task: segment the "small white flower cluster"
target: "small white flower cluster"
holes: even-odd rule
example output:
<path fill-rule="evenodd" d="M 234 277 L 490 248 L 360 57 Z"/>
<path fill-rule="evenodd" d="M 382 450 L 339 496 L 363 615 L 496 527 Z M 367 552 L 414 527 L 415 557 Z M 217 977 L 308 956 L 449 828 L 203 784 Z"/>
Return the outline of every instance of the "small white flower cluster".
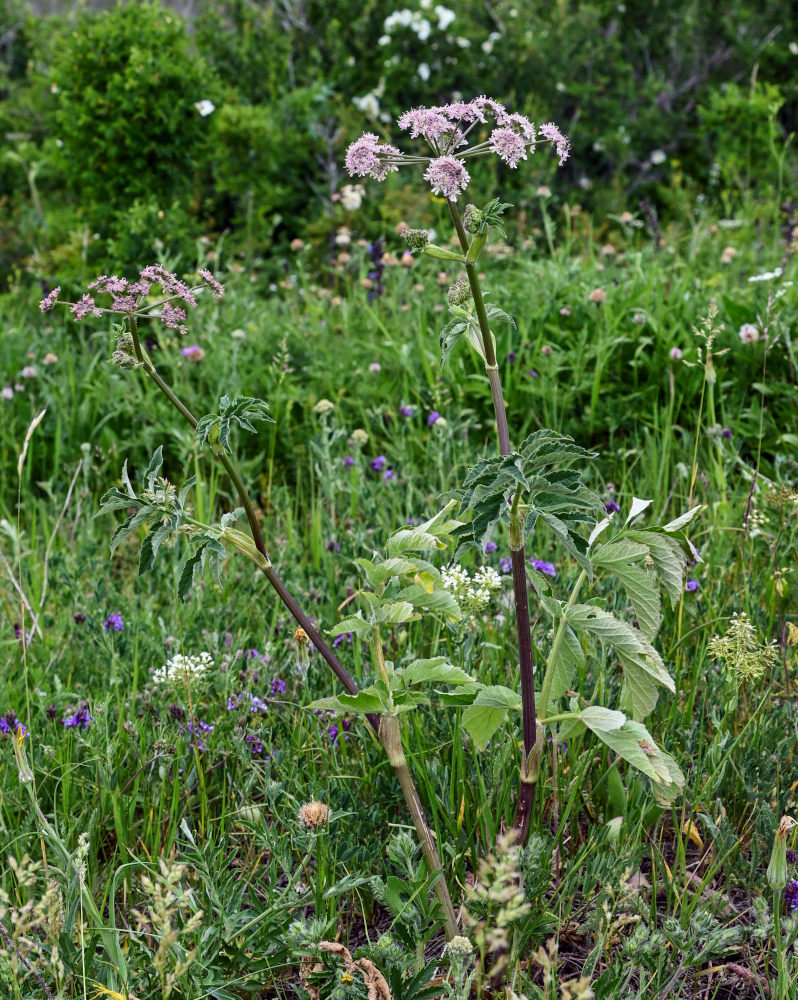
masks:
<path fill-rule="evenodd" d="M 390 40 L 390 34 L 397 28 L 408 28 L 414 32 L 420 41 L 424 42 L 429 38 L 432 28 L 430 21 L 419 11 L 414 11 L 406 8 L 391 13 L 384 21 L 383 28 L 385 33 L 377 42 L 382 46 L 389 44 Z M 437 21 L 437 27 L 439 31 L 445 31 L 456 18 L 456 13 L 440 4 L 436 4 L 433 11 Z M 432 7 L 432 0 L 421 0 L 420 6 L 425 12 Z"/>
<path fill-rule="evenodd" d="M 213 657 L 207 652 L 201 652 L 200 654 L 192 656 L 177 654 L 153 672 L 153 685 L 174 686 L 190 682 L 195 683 L 201 679 L 213 664 Z"/>
<path fill-rule="evenodd" d="M 467 571 L 461 565 L 455 565 L 442 570 L 441 576 L 444 588 L 453 596 L 465 614 L 475 614 L 481 611 L 488 605 L 492 593 L 501 588 L 501 579 L 498 573 L 491 567 L 484 566 L 477 569 L 472 579 Z"/>

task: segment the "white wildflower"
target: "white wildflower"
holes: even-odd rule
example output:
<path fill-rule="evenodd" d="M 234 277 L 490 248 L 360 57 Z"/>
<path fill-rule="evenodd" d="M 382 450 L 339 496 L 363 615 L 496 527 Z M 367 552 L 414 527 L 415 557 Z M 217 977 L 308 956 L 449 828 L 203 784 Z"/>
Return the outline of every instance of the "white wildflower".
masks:
<path fill-rule="evenodd" d="M 177 654 L 169 660 L 162 666 L 153 672 L 153 685 L 173 686 L 189 682 L 194 683 L 201 680 L 213 663 L 213 658 L 207 651 L 196 655 Z"/>

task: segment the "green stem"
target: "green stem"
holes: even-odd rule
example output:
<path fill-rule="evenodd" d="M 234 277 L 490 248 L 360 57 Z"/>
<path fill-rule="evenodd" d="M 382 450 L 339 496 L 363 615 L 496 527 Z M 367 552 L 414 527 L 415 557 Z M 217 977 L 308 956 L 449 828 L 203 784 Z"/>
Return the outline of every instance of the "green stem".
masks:
<path fill-rule="evenodd" d="M 398 716 L 394 714 L 383 714 L 380 720 L 379 735 L 389 760 L 399 781 L 405 801 L 411 814 L 427 867 L 432 876 L 438 875 L 434 885 L 434 891 L 443 910 L 445 929 L 447 940 L 451 940 L 459 933 L 456 914 L 442 870 L 442 866 L 433 835 L 425 815 L 405 757 L 401 739 L 401 730 Z"/>
<path fill-rule="evenodd" d="M 514 826 L 516 841 L 523 843 L 528 835 L 532 804 L 534 797 L 539 749 L 534 686 L 534 677 L 525 554 L 523 537 L 511 539 L 511 559 L 514 591 L 521 685 L 524 755 Z M 490 385 L 496 423 L 500 454 L 504 456 L 511 453 L 508 423 L 492 336 L 477 269 L 477 261 L 465 264 L 481 335 L 486 372 Z M 450 213 L 464 256 L 468 254 L 469 242 L 456 202 L 448 201 Z M 517 502 L 514 496 L 514 509 L 517 513 Z"/>
<path fill-rule="evenodd" d="M 776 996 L 778 1000 L 788 1000 L 788 979 L 784 953 L 784 946 L 781 929 L 781 908 L 782 900 L 780 890 L 773 890 L 774 931 L 776 950 L 777 973 Z"/>

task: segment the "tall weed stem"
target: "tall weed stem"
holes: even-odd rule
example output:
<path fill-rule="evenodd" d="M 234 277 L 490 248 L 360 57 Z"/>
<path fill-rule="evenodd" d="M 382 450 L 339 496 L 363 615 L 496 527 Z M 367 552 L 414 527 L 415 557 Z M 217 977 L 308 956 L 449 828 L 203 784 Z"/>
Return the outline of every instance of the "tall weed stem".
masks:
<path fill-rule="evenodd" d="M 511 541 L 511 560 L 521 683 L 524 753 L 514 825 L 514 832 L 518 842 L 524 843 L 528 835 L 537 769 L 537 724 L 534 685 L 534 678 L 524 543 L 522 538 Z M 494 408 L 500 455 L 509 455 L 511 451 L 508 423 L 492 336 L 478 274 L 477 262 L 466 262 L 465 267 L 480 329 L 487 377 L 489 381 Z M 468 256 L 469 240 L 456 202 L 449 200 L 449 210 L 464 256 Z"/>

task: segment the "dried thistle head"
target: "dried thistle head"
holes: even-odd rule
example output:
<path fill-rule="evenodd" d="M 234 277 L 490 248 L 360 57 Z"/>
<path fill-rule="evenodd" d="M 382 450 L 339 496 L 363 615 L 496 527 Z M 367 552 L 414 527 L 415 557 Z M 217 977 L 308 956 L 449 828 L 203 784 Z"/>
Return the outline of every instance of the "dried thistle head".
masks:
<path fill-rule="evenodd" d="M 330 811 L 328 806 L 320 801 L 316 800 L 311 800 L 300 807 L 298 814 L 298 818 L 301 824 L 306 828 L 314 831 L 321 827 L 326 826 L 329 821 L 330 815 Z"/>

